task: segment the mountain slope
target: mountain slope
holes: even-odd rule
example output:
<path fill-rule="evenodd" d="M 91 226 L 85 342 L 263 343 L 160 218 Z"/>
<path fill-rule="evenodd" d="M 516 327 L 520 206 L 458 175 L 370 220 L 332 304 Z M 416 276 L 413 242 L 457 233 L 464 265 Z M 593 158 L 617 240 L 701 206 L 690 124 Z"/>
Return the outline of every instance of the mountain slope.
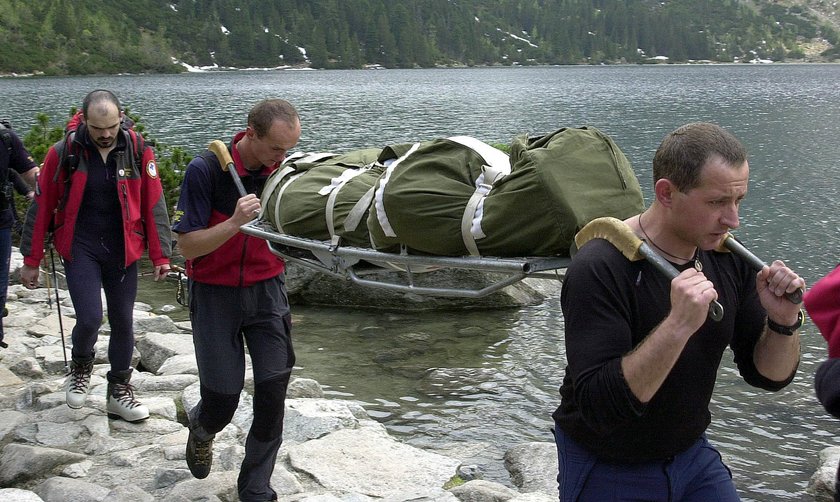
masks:
<path fill-rule="evenodd" d="M 665 61 L 833 60 L 837 55 L 839 17 L 828 1 L 710 0 L 377 0 L 285 0 L 279 3 L 256 0 L 134 0 L 130 2 L 111 0 L 0 0 L 0 73 L 28 73 L 65 74 L 182 71 L 184 66 L 358 68 L 368 65 L 409 68 L 448 65 L 643 63 Z"/>

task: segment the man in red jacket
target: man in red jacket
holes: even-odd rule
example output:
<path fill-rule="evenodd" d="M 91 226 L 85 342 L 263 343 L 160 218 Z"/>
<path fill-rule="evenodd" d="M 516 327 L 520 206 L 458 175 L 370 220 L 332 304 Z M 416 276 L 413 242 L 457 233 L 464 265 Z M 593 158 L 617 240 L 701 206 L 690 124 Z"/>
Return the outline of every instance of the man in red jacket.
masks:
<path fill-rule="evenodd" d="M 76 314 L 76 323 L 72 332 L 72 359 L 66 385 L 67 405 L 74 409 L 83 407 L 89 390 L 95 355 L 94 349 L 103 317 L 100 290 L 104 289 L 111 332 L 108 351 L 110 370 L 107 374 L 108 390 L 106 407 L 109 416 L 133 422 L 149 417 L 148 408 L 135 399 L 130 380 L 132 369 L 130 365 L 134 348 L 133 311 L 137 290 L 137 261 L 146 249 L 154 267 L 154 280 L 164 279 L 170 267 L 171 239 L 167 210 L 153 152 L 135 132 L 121 127 L 122 109 L 117 97 L 108 90 L 95 90 L 85 97 L 82 108 L 83 120 L 76 130 L 49 149 L 39 179 L 39 191 L 29 212 L 20 247 L 25 260 L 21 273 L 21 283 L 30 289 L 38 286 L 39 266 L 50 237 L 64 264 L 68 288 Z"/>
<path fill-rule="evenodd" d="M 269 484 L 282 438 L 285 396 L 295 358 L 291 338 L 291 318 L 285 286 L 284 262 L 270 251 L 266 241 L 240 232 L 240 227 L 255 218 L 260 208 L 259 195 L 268 177 L 284 159 L 287 152 L 297 144 L 301 132 L 298 114 L 292 105 L 281 99 L 267 99 L 256 104 L 249 113 L 246 129 L 235 135 L 228 148 L 247 194 L 240 194 L 229 173 L 222 170 L 219 159 L 209 151 L 193 159 L 186 170 L 172 229 L 179 234 L 178 245 L 187 262 L 190 296 L 190 315 L 200 382 L 201 401 L 189 412 L 189 436 L 186 448 L 186 460 L 192 474 L 199 479 L 207 477 L 211 471 L 213 439 L 231 420 L 237 408 L 245 377 L 245 347 L 250 352 L 254 376 L 253 421 L 245 445 L 245 454 L 238 480 L 238 495 L 242 502 L 277 500 L 277 494 Z"/>

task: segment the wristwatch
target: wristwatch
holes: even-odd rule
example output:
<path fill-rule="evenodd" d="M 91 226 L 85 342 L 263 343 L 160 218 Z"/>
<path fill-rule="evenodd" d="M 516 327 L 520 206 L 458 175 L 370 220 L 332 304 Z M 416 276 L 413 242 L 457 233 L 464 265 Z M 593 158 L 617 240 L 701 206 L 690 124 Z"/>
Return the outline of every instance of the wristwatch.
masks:
<path fill-rule="evenodd" d="M 776 333 L 787 336 L 792 336 L 796 330 L 798 330 L 804 323 L 804 315 L 801 309 L 798 313 L 797 321 L 793 325 L 787 326 L 781 325 L 771 320 L 768 315 L 767 321 L 767 325 L 769 329 Z"/>

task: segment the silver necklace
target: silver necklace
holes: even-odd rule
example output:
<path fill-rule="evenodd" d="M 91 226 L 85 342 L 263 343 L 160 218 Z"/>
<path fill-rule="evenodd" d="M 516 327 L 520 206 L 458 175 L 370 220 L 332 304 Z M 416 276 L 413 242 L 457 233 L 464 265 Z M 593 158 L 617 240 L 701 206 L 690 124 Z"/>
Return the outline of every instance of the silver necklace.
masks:
<path fill-rule="evenodd" d="M 699 258 L 699 248 L 695 248 L 695 253 L 693 257 L 688 259 L 677 256 L 670 253 L 655 243 L 646 232 L 642 224 L 641 218 L 642 214 L 639 214 L 638 219 L 638 223 L 641 230 L 647 241 L 654 246 L 657 250 L 671 258 L 680 262 L 688 262 L 693 260 L 693 266 L 698 272 L 702 272 L 703 266 Z"/>

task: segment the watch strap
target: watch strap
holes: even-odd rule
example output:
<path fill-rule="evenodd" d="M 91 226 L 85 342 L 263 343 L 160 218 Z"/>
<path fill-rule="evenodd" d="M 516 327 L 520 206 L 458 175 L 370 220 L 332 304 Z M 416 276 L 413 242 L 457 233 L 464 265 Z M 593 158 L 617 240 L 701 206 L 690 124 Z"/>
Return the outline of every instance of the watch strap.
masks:
<path fill-rule="evenodd" d="M 792 336 L 796 330 L 798 330 L 804 323 L 804 314 L 801 308 L 798 314 L 797 321 L 792 325 L 789 326 L 781 325 L 775 322 L 768 317 L 767 320 L 767 325 L 770 330 L 776 333 L 787 336 Z"/>

